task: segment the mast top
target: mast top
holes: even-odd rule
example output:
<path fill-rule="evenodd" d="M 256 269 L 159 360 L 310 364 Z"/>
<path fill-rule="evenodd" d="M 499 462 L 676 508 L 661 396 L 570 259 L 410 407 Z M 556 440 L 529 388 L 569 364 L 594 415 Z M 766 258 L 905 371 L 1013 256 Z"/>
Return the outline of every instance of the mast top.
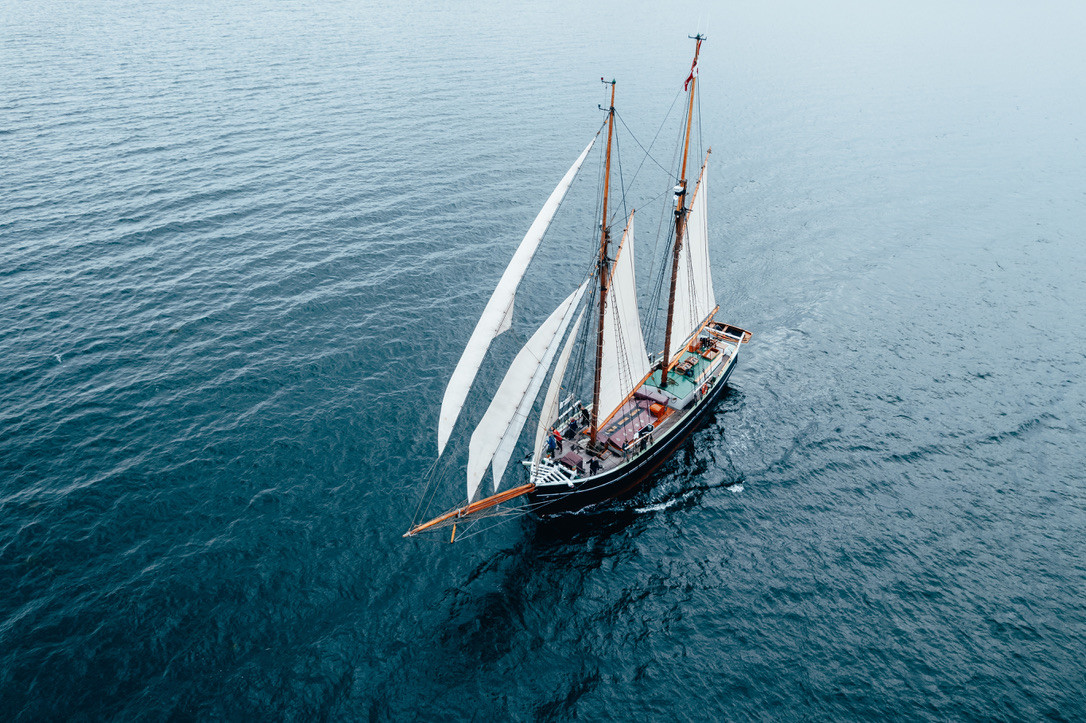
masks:
<path fill-rule="evenodd" d="M 614 110 L 614 94 L 616 83 L 615 79 L 608 81 L 603 77 L 599 78 L 603 84 L 611 86 L 611 100 L 610 105 L 607 109 L 598 104 L 599 110 L 608 112 L 613 114 Z"/>

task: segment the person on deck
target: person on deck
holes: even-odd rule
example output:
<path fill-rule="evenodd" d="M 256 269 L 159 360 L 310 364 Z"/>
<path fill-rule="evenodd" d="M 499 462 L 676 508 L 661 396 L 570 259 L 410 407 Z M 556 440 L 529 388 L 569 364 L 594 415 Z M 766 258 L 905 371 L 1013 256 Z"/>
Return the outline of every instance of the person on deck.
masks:
<path fill-rule="evenodd" d="M 587 425 L 590 420 L 590 416 L 588 410 L 584 407 L 582 403 L 578 401 L 576 404 L 576 406 L 580 414 L 581 420 L 581 425 Z"/>

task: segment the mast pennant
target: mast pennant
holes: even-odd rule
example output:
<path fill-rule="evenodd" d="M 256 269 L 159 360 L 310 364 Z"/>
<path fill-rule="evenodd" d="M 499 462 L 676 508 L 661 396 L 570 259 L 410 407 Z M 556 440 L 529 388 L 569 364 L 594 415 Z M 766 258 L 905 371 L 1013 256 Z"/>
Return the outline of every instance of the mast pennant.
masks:
<path fill-rule="evenodd" d="M 590 142 L 561 180 L 546 202 L 530 227 L 502 276 L 479 320 L 455 369 L 444 394 L 438 423 L 438 457 L 442 454 L 472 384 L 493 339 L 509 328 L 516 291 L 522 278 L 553 218 L 595 141 L 598 133 Z"/>

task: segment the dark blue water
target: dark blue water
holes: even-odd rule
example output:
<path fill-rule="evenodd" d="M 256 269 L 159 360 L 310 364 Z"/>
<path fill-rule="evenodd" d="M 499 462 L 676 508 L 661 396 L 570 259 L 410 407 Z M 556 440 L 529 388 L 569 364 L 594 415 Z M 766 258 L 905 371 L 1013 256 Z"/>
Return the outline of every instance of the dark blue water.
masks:
<path fill-rule="evenodd" d="M 319 3 L 87 3 L 8 3 L 0 7 L 0 717 L 11 720 L 171 718 L 414 719 L 1081 719 L 1086 716 L 1086 492 L 1084 486 L 1086 230 L 1086 17 L 1079 3 L 835 3 L 712 8 L 685 18 L 673 5 Z M 440 394 L 492 286 L 545 196 L 602 120 L 600 75 L 619 78 L 618 106 L 636 134 L 650 138 L 686 71 L 699 16 L 710 37 L 701 61 L 703 138 L 714 147 L 711 223 L 717 292 L 727 319 L 753 331 L 725 401 L 694 439 L 639 496 L 578 522 L 543 526 L 523 518 L 460 542 L 402 540 L 433 457 Z M 543 273 L 520 289 L 514 329 L 493 350 L 506 360 L 581 272 L 583 235 L 556 226 L 536 260 Z M 563 209 L 574 219 L 592 210 L 591 189 Z M 463 493 L 453 477 L 434 505 L 453 505 Z M 489 370 L 478 383 L 495 387 L 501 370 Z"/>

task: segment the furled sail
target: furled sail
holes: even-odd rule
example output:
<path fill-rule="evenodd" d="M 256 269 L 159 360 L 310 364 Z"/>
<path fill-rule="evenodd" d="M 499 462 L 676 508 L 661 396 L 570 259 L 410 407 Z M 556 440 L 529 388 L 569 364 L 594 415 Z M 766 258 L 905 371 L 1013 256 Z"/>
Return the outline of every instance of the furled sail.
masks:
<path fill-rule="evenodd" d="M 491 342 L 498 335 L 510 327 L 516 290 L 538 246 L 595 140 L 595 136 L 564 176 L 546 202 L 526 234 L 501 278 L 481 316 L 453 373 L 443 397 L 438 426 L 438 456 L 442 453 Z"/>
<path fill-rule="evenodd" d="M 499 484 L 506 466 L 544 380 L 547 372 L 587 286 L 587 280 L 565 300 L 544 322 L 516 356 L 485 414 L 471 437 L 467 470 L 467 488 L 469 501 L 473 498 L 488 465 L 493 464 L 495 487 Z"/>
<path fill-rule="evenodd" d="M 649 373 L 649 364 L 638 310 L 634 266 L 634 220 L 631 212 L 612 270 L 604 314 L 603 354 L 598 416 L 601 421 L 607 419 L 622 403 L 638 382 Z"/>
<path fill-rule="evenodd" d="M 534 446 L 534 452 L 532 462 L 533 469 L 537 466 L 541 457 L 543 446 L 543 442 L 550 429 L 550 425 L 557 419 L 562 385 L 568 363 L 585 315 L 584 308 L 570 330 L 568 338 L 555 367 L 542 409 Z"/>
<path fill-rule="evenodd" d="M 673 355 L 680 350 L 716 307 L 715 295 L 709 266 L 707 215 L 707 158 L 694 192 L 677 263 L 677 272 L 672 331 L 668 347 Z"/>

